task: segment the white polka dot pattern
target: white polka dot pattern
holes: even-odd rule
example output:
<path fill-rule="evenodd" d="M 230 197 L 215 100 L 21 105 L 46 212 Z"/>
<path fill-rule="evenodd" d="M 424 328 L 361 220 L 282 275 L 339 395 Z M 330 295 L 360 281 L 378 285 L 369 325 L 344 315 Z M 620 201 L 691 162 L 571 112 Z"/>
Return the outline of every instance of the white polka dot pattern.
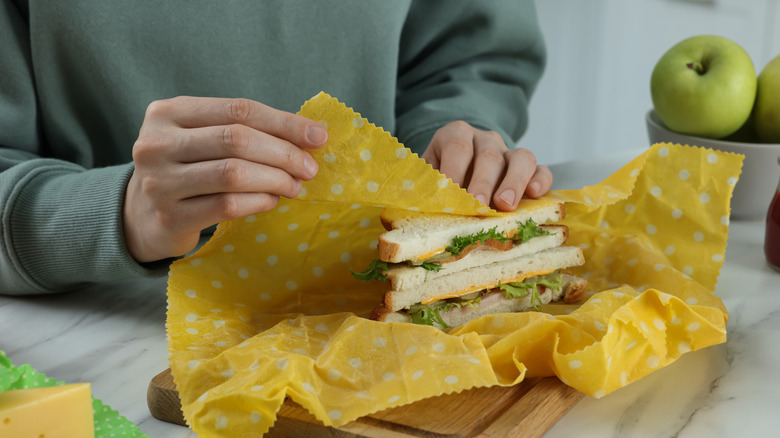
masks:
<path fill-rule="evenodd" d="M 289 389 L 311 406 L 326 425 L 343 425 L 371 411 L 475 386 L 508 385 L 521 380 L 527 365 L 534 373 L 554 374 L 584 393 L 601 397 L 666 365 L 683 354 L 726 340 L 722 303 L 709 291 L 724 254 L 728 212 L 722 198 L 728 177 L 733 175 L 733 157 L 666 145 L 657 147 L 630 163 L 604 186 L 550 195 L 568 200 L 566 222 L 570 228 L 570 244 L 584 248 L 587 264 L 576 272 L 589 280 L 591 291 L 583 305 L 563 304 L 554 309 L 557 316 L 538 313 L 492 315 L 448 332 L 422 326 L 376 323 L 354 315 L 369 313 L 381 297 L 384 285 L 357 283 L 348 270 L 362 268 L 376 255 L 376 240 L 383 227 L 376 218 L 386 198 L 404 201 L 403 208 L 456 212 L 480 208 L 468 194 L 464 202 L 450 202 L 466 193 L 419 162 L 419 158 L 395 142 L 375 149 L 363 141 L 315 152 L 326 177 L 321 185 L 307 184 L 304 199 L 281 199 L 274 210 L 220 225 L 215 236 L 194 255 L 173 263 L 169 284 L 170 365 L 177 380 L 188 383 L 180 388 L 185 416 L 194 420 L 193 429 L 204 436 L 223 432 L 268 430 L 282 400 L 273 396 Z M 329 129 L 330 139 L 358 139 L 375 127 L 353 112 L 343 121 L 328 112 L 345 112 L 341 107 L 310 115 Z M 388 161 L 418 172 L 383 177 Z M 523 348 L 487 351 L 482 339 Z M 554 332 L 558 348 L 543 343 L 528 345 L 527 339 L 553 339 Z M 342 178 L 339 169 L 356 167 L 358 174 Z M 708 166 L 726 176 L 719 180 L 708 178 Z"/>

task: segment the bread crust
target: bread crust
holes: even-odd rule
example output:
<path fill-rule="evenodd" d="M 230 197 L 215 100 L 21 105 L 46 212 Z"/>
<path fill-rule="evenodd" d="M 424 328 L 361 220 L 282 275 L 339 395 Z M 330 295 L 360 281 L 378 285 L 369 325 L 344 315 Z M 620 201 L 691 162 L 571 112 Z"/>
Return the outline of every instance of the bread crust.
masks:
<path fill-rule="evenodd" d="M 570 277 L 565 286 L 564 291 L 564 302 L 569 303 L 574 303 L 580 300 L 586 291 L 588 282 L 584 279 L 577 277 L 571 276 L 567 276 Z"/>
<path fill-rule="evenodd" d="M 380 221 L 383 227 L 386 231 L 389 231 L 393 229 L 392 224 L 392 222 L 386 218 L 382 217 L 380 213 Z"/>
<path fill-rule="evenodd" d="M 370 320 L 383 321 L 384 323 L 385 317 L 391 312 L 388 312 L 386 308 L 383 306 L 376 306 L 372 311 L 370 315 Z"/>
<path fill-rule="evenodd" d="M 381 322 L 405 322 L 412 323 L 412 319 L 408 314 L 400 312 L 391 312 L 387 310 L 384 306 L 378 306 L 373 309 L 371 314 L 370 319 Z"/>
<path fill-rule="evenodd" d="M 384 234 L 379 236 L 378 250 L 379 254 L 379 259 L 385 261 L 395 260 L 398 258 L 398 254 L 401 247 L 401 245 L 395 242 L 391 242 L 385 239 Z"/>

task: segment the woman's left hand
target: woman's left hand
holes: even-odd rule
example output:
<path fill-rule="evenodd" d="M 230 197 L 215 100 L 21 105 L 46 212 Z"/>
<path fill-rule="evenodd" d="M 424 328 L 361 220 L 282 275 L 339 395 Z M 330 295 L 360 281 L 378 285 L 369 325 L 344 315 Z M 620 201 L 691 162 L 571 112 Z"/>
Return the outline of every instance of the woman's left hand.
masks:
<path fill-rule="evenodd" d="M 524 194 L 532 198 L 537 198 L 545 194 L 552 184 L 553 176 L 549 168 L 543 165 L 537 165 L 536 158 L 532 152 L 523 148 L 510 150 L 497 132 L 480 130 L 463 121 L 455 121 L 441 128 L 436 132 L 422 157 L 425 161 L 465 189 L 483 203 L 504 211 L 515 210 L 519 201 Z"/>

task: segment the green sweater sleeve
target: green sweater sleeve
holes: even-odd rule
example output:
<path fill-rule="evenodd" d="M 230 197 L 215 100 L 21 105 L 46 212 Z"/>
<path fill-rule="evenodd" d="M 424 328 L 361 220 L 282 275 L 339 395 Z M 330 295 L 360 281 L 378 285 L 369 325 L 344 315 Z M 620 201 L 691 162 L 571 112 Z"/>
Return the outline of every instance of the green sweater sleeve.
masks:
<path fill-rule="evenodd" d="M 399 79 L 396 103 L 396 132 L 399 139 L 417 153 L 423 153 L 437 128 L 455 120 L 463 120 L 478 128 L 495 131 L 502 135 L 509 147 L 513 147 L 527 127 L 529 99 L 542 73 L 545 62 L 545 47 L 532 0 L 513 1 L 497 0 L 476 1 L 428 0 L 413 3 L 403 30 L 399 63 Z"/>
<path fill-rule="evenodd" d="M 25 21 L 12 2 L 1 2 L 0 7 L 0 57 L 3 61 L 3 72 L 0 76 L 0 294 L 16 295 L 54 292 L 74 288 L 87 283 L 122 279 L 133 276 L 165 273 L 137 264 L 125 249 L 123 240 L 121 216 L 124 187 L 132 172 L 132 164 L 89 170 L 66 161 L 46 158 L 46 143 L 40 131 L 29 49 L 29 37 Z"/>
<path fill-rule="evenodd" d="M 179 95 L 247 97 L 284 110 L 295 111 L 305 99 L 325 89 L 393 133 L 420 154 L 437 128 L 453 120 L 464 120 L 479 128 L 499 131 L 510 145 L 526 128 L 528 98 L 541 73 L 545 51 L 531 0 L 436 0 L 377 2 L 258 2 L 247 0 L 221 4 L 200 0 L 199 7 L 174 9 L 138 3 L 118 11 L 101 0 L 90 0 L 75 8 L 56 2 L 22 11 L 11 1 L 0 2 L 0 193 L 0 294 L 44 293 L 76 288 L 85 284 L 166 273 L 165 261 L 154 267 L 137 264 L 124 248 L 122 214 L 125 187 L 133 172 L 130 151 L 150 101 Z"/>

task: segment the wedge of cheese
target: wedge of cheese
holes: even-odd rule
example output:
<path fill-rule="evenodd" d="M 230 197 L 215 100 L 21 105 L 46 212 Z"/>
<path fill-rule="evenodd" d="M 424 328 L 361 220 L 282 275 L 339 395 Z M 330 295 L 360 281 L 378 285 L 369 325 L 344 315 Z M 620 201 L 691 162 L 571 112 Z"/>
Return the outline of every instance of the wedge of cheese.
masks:
<path fill-rule="evenodd" d="M 66 385 L 27 389 L 9 390 L 0 393 L 0 437 L 63 438 L 94 438 L 94 424 L 90 383 L 78 383 Z"/>

